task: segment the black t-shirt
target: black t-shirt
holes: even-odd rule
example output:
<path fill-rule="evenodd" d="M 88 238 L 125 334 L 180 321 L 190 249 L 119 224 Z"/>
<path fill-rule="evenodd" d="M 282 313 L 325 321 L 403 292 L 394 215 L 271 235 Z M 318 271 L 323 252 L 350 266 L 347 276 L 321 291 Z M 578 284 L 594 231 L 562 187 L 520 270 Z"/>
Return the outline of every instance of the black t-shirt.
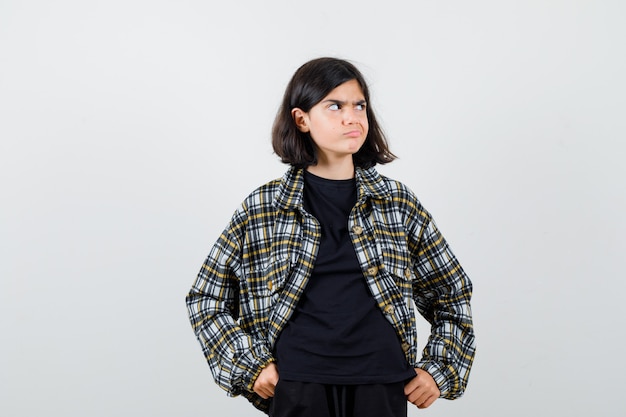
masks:
<path fill-rule="evenodd" d="M 406 361 L 398 336 L 377 305 L 367 286 L 353 247 L 348 230 L 348 216 L 355 204 L 357 196 L 355 180 L 329 180 L 304 172 L 304 208 L 318 220 L 321 226 L 321 239 L 319 251 L 311 277 L 291 318 L 277 340 L 275 354 L 280 377 L 288 380 L 334 384 L 358 384 L 398 382 L 414 376 L 414 370 Z"/>

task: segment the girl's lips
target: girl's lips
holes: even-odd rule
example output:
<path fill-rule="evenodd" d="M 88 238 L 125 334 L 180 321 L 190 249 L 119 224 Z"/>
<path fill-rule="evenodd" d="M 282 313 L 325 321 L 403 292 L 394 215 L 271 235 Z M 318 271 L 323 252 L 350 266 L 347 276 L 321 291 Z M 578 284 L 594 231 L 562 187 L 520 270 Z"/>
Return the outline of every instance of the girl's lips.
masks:
<path fill-rule="evenodd" d="M 356 130 L 354 131 L 350 131 L 345 133 L 345 136 L 349 137 L 354 138 L 361 136 L 361 132 Z"/>

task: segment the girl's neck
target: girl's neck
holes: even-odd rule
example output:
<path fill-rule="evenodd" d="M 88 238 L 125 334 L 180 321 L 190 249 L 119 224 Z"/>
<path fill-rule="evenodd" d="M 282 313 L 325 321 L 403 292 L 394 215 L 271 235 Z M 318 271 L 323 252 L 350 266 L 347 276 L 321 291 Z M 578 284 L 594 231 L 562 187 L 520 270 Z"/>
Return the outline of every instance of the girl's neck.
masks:
<path fill-rule="evenodd" d="M 319 177 L 334 180 L 341 180 L 354 178 L 355 170 L 352 158 L 347 158 L 342 161 L 334 161 L 333 163 L 329 163 L 326 161 L 320 161 L 315 165 L 307 166 L 307 171 Z"/>

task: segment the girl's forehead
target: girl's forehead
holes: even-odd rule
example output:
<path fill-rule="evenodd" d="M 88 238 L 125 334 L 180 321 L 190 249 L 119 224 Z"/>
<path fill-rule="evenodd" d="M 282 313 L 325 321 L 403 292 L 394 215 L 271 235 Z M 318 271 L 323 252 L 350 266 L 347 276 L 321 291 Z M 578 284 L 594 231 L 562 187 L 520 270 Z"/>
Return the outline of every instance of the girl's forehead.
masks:
<path fill-rule="evenodd" d="M 360 96 L 361 99 L 364 98 L 363 90 L 360 84 L 356 79 L 352 79 L 343 83 L 336 87 L 328 93 L 326 97 L 330 97 L 335 95 L 339 95 Z"/>

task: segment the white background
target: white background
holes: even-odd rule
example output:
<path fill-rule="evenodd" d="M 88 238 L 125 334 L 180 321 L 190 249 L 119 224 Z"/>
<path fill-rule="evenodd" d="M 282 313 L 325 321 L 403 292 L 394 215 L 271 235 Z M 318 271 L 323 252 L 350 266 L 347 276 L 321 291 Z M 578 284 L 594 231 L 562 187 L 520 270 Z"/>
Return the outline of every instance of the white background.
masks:
<path fill-rule="evenodd" d="M 427 411 L 410 409 L 409 416 L 624 416 L 624 298 L 626 99 L 626 3 L 620 0 L 344 1 L 243 1 L 215 2 L 195 0 L 22 1 L 1 0 L 0 15 L 0 416 L 261 416 L 242 398 L 231 399 L 215 386 L 187 318 L 184 299 L 207 252 L 242 199 L 255 187 L 282 174 L 285 168 L 272 153 L 269 138 L 271 124 L 286 85 L 294 70 L 307 60 L 328 54 L 352 60 L 371 82 L 372 102 L 400 160 L 378 170 L 409 185 L 429 209 L 475 284 L 473 303 L 478 350 L 466 395 L 458 401 L 439 401 Z"/>

